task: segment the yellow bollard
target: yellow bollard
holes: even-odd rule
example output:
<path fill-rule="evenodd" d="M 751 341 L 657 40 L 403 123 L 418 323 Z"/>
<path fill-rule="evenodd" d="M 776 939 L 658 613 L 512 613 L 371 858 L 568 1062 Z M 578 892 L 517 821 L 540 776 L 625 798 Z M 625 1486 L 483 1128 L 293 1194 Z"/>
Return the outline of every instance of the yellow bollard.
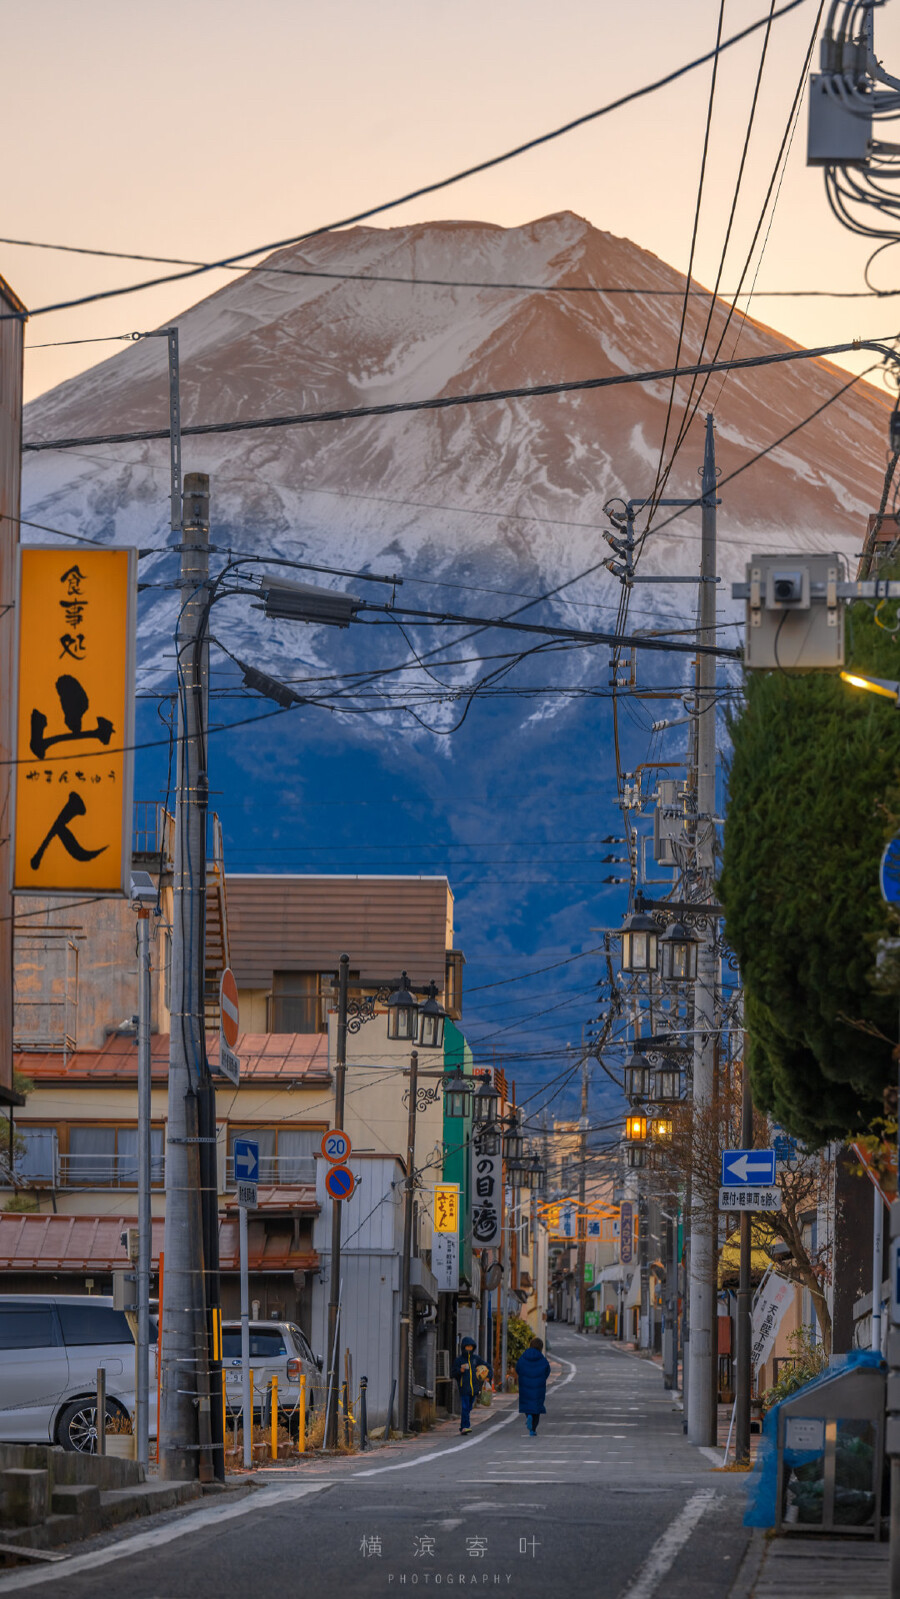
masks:
<path fill-rule="evenodd" d="M 273 1374 L 271 1381 L 271 1414 L 270 1418 L 271 1454 L 272 1461 L 277 1460 L 278 1446 L 278 1382 L 277 1375 Z"/>
<path fill-rule="evenodd" d="M 226 1374 L 223 1367 L 220 1373 L 221 1377 L 222 1391 L 222 1439 L 223 1451 L 227 1449 L 227 1427 L 228 1411 L 226 1385 Z"/>
<path fill-rule="evenodd" d="M 300 1387 L 298 1433 L 298 1452 L 303 1455 L 306 1451 L 306 1375 L 302 1374 L 300 1378 Z"/>

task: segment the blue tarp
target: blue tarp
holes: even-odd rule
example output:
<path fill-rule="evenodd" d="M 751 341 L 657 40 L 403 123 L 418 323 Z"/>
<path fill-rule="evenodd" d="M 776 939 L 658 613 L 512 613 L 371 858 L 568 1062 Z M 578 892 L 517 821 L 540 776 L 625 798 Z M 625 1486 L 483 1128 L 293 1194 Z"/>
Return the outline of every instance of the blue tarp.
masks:
<path fill-rule="evenodd" d="M 778 1413 L 786 1399 L 771 1407 L 764 1418 L 762 1438 L 747 1488 L 747 1507 L 744 1518 L 744 1526 L 770 1528 L 776 1524 Z M 818 1387 L 824 1387 L 850 1369 L 861 1367 L 879 1368 L 884 1365 L 883 1358 L 879 1352 L 871 1350 L 853 1350 L 847 1355 L 834 1358 L 828 1370 L 796 1391 L 807 1393 Z M 786 1458 L 791 1465 L 800 1465 L 815 1458 L 815 1452 L 792 1451 Z M 822 1409 L 827 1411 L 827 1400 Z"/>

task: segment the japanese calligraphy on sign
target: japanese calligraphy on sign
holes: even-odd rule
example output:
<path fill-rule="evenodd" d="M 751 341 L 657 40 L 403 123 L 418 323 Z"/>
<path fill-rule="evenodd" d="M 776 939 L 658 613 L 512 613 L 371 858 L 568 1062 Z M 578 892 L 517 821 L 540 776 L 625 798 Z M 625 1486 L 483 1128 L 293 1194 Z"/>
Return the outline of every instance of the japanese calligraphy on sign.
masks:
<path fill-rule="evenodd" d="M 126 890 L 130 873 L 134 687 L 135 555 L 131 549 L 22 548 L 20 570 L 16 771 L 15 888 L 18 892 L 118 894 Z"/>
<path fill-rule="evenodd" d="M 432 1256 L 432 1270 L 440 1292 L 454 1293 L 459 1291 L 459 1241 L 457 1233 L 435 1232 L 433 1237 Z"/>
<path fill-rule="evenodd" d="M 501 1240 L 501 1157 L 499 1153 L 488 1153 L 494 1135 L 485 1135 L 476 1130 L 473 1134 L 471 1146 L 472 1170 L 472 1242 L 476 1249 L 499 1247 Z"/>
<path fill-rule="evenodd" d="M 446 1233 L 459 1233 L 459 1184 L 440 1183 L 435 1185 L 434 1190 L 433 1228 L 435 1232 Z"/>

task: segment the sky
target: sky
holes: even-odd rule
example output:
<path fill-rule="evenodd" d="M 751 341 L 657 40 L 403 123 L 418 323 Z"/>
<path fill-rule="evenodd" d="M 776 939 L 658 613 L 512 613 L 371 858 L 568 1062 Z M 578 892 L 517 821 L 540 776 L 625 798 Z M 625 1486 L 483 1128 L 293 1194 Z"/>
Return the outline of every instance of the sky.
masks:
<path fill-rule="evenodd" d="M 20 63 L 4 84 L 4 112 L 22 158 L 4 172 L 3 233 L 9 238 L 209 260 L 321 226 L 466 166 L 610 101 L 712 47 L 719 0 L 633 0 L 626 6 L 587 0 L 456 0 L 452 7 L 424 6 L 420 0 L 331 0 L 330 5 L 258 0 L 251 9 L 236 0 L 159 0 L 151 7 L 96 0 L 36 0 L 5 13 L 6 59 Z M 386 212 L 382 225 L 449 217 L 517 224 L 567 208 L 687 269 L 711 69 L 707 66 L 653 96 L 451 190 Z M 827 208 L 821 174 L 806 167 L 804 107 L 758 273 L 757 288 L 860 290 L 868 246 L 839 227 Z M 58 345 L 55 341 L 106 338 L 162 324 L 226 280 L 226 273 L 32 320 L 27 333 L 26 386 L 30 398 L 111 353 L 103 344 Z M 814 0 L 774 24 L 723 285 L 739 274 L 781 138 L 816 14 Z M 760 32 L 721 59 L 694 274 L 708 284 L 716 275 L 762 40 Z M 0 243 L 0 271 L 30 308 L 152 276 L 145 267 Z M 753 312 L 800 343 L 816 345 L 890 333 L 894 311 L 871 300 L 761 300 Z M 877 13 L 876 47 L 888 67 L 900 67 L 900 4 Z M 765 14 L 767 0 L 725 0 L 725 36 Z M 889 256 L 877 269 L 885 287 L 892 281 Z"/>

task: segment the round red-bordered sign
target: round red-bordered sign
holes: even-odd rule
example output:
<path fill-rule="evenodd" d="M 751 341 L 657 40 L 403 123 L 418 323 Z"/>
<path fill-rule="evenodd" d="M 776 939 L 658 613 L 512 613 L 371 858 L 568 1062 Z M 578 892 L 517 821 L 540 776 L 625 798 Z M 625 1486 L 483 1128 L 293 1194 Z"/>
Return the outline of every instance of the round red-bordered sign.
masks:
<path fill-rule="evenodd" d="M 234 974 L 229 967 L 223 971 L 220 981 L 219 999 L 220 1011 L 220 1026 L 222 1035 L 228 1048 L 233 1050 L 236 1046 L 239 1034 L 239 1011 L 238 990 Z"/>
<path fill-rule="evenodd" d="M 352 1173 L 347 1167 L 337 1165 L 330 1168 L 326 1175 L 325 1182 L 326 1188 L 330 1196 L 336 1200 L 346 1200 L 353 1196 L 355 1185 L 355 1179 Z"/>
<path fill-rule="evenodd" d="M 335 1165 L 342 1164 L 348 1159 L 351 1153 L 351 1143 L 348 1136 L 341 1130 L 329 1130 L 323 1136 L 320 1147 L 324 1158 Z"/>

